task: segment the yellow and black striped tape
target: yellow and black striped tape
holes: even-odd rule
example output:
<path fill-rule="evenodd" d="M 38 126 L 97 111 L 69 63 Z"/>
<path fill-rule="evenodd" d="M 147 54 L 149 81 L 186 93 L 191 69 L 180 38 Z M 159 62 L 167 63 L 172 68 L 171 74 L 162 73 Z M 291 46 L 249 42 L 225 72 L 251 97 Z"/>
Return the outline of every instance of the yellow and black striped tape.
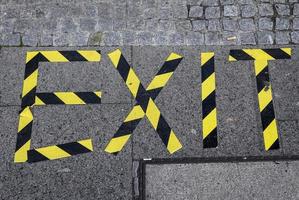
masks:
<path fill-rule="evenodd" d="M 201 73 L 202 85 L 201 89 L 202 103 L 202 124 L 203 146 L 205 148 L 214 148 L 218 146 L 217 137 L 217 127 L 216 92 L 216 84 L 214 56 L 214 52 L 205 52 L 201 54 Z"/>
<path fill-rule="evenodd" d="M 136 103 L 117 131 L 109 142 L 105 149 L 106 152 L 116 154 L 121 151 L 127 142 L 133 132 L 139 123 L 143 118 L 145 114 L 140 105 L 140 104 Z M 171 53 L 166 60 L 160 69 L 146 89 L 147 92 L 154 101 L 158 95 L 163 88 L 167 83 L 173 74 L 175 70 L 183 58 L 175 53 Z"/>
<path fill-rule="evenodd" d="M 165 64 L 154 78 L 152 82 L 148 87 L 148 90 L 145 89 L 134 71 L 129 65 L 119 49 L 118 49 L 108 54 L 111 61 L 120 74 L 129 89 L 137 102 L 137 103 L 127 117 L 124 122 L 121 126 L 116 134 L 109 143 L 105 150 L 107 152 L 116 154 L 121 150 L 127 141 L 139 122 L 145 115 L 148 119 L 156 131 L 171 154 L 183 147 L 173 131 L 168 124 L 157 106 L 154 101 L 161 89 L 164 87 L 182 58 L 180 55 L 173 53 L 168 57 Z"/>
<path fill-rule="evenodd" d="M 36 93 L 37 84 L 38 76 L 38 68 L 39 62 L 77 62 L 75 61 L 84 62 L 99 62 L 101 58 L 101 54 L 100 51 L 94 50 L 79 50 L 75 51 L 33 51 L 27 52 L 26 59 L 26 63 L 24 79 L 23 84 L 21 109 L 19 118 L 19 122 L 14 162 L 25 162 L 29 159 L 27 153 L 30 149 L 31 135 L 32 129 L 33 115 L 31 110 L 34 105 L 59 104 L 79 104 L 100 103 L 101 96 L 101 92 L 65 92 L 43 93 Z M 51 95 L 51 98 L 46 98 L 46 97 Z"/>
<path fill-rule="evenodd" d="M 75 105 L 96 104 L 100 104 L 101 102 L 101 94 L 100 90 L 95 92 L 63 92 L 43 93 L 36 93 L 35 102 L 34 106 L 35 105 L 41 105 L 56 104 Z"/>
<path fill-rule="evenodd" d="M 270 82 L 268 64 L 268 60 L 285 59 L 291 59 L 291 48 L 279 48 L 275 49 L 252 49 L 230 50 L 229 61 L 246 60 L 254 60 L 254 64 L 255 72 L 257 87 L 259 108 L 261 119 L 262 126 L 263 130 L 263 134 L 265 150 L 279 149 L 279 137 L 275 115 L 272 96 L 272 88 Z"/>
<path fill-rule="evenodd" d="M 92 140 L 90 139 L 85 139 L 87 140 L 82 140 L 75 142 L 68 143 L 50 146 L 34 149 L 28 151 L 28 161 L 29 163 L 43 161 L 47 160 L 51 160 L 69 157 L 75 155 L 79 154 L 92 152 L 93 150 Z"/>

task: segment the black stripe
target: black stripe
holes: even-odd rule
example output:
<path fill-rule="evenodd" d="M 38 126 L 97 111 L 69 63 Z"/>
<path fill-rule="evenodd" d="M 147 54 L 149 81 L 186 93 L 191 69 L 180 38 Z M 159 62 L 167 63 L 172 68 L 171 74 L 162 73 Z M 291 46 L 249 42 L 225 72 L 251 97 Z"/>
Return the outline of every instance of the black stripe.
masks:
<path fill-rule="evenodd" d="M 76 51 L 59 51 L 67 60 L 72 61 L 89 61 L 86 59 L 80 54 Z"/>
<path fill-rule="evenodd" d="M 24 80 L 29 76 L 37 69 L 38 69 L 38 62 L 47 62 L 48 60 L 40 53 L 39 53 L 34 57 L 30 60 L 30 61 L 26 63 L 25 71 Z"/>
<path fill-rule="evenodd" d="M 122 54 L 121 54 L 119 62 L 117 66 L 117 69 L 125 82 L 126 82 L 130 69 L 130 67 L 128 63 Z"/>
<path fill-rule="evenodd" d="M 146 112 L 148 105 L 150 97 L 147 92 L 141 84 L 139 84 L 139 89 L 138 87 L 137 95 L 135 99 L 141 107 L 142 108 L 144 112 Z"/>
<path fill-rule="evenodd" d="M 36 96 L 42 100 L 45 104 L 66 104 L 61 100 L 53 93 L 36 93 Z"/>
<path fill-rule="evenodd" d="M 267 54 L 271 55 L 274 59 L 290 59 L 291 57 L 291 56 L 282 50 L 278 48 L 274 49 L 263 49 L 263 52 L 264 50 Z"/>
<path fill-rule="evenodd" d="M 264 131 L 275 118 L 274 108 L 273 105 L 273 101 L 272 101 L 262 110 L 261 115 L 261 117 L 263 129 Z"/>
<path fill-rule="evenodd" d="M 270 84 L 269 73 L 268 67 L 266 67 L 256 76 L 257 88 L 258 93 L 262 90 L 263 90 L 265 86 L 268 86 L 269 88 Z"/>
<path fill-rule="evenodd" d="M 231 56 L 237 60 L 256 60 L 253 58 L 242 50 L 230 50 L 230 56 Z"/>
<path fill-rule="evenodd" d="M 22 100 L 21 107 L 24 108 L 27 106 L 32 106 L 35 102 L 36 91 L 36 87 L 35 86 L 32 90 L 23 97 L 22 96 Z"/>
<path fill-rule="evenodd" d="M 164 87 L 159 87 L 161 88 L 156 88 L 151 90 L 147 90 L 147 93 L 154 101 L 156 98 L 159 94 L 163 88 Z"/>
<path fill-rule="evenodd" d="M 27 151 L 28 159 L 27 163 L 28 162 L 31 163 L 36 162 L 49 160 L 48 158 L 41 154 L 37 151 L 33 149 L 34 150 L 31 150 Z"/>
<path fill-rule="evenodd" d="M 174 72 L 175 70 L 178 66 L 183 58 L 180 58 L 178 59 L 167 61 L 166 60 L 158 72 L 157 75 L 166 73 L 170 72 Z"/>
<path fill-rule="evenodd" d="M 214 148 L 218 146 L 217 135 L 217 127 L 215 127 L 211 133 L 205 138 L 203 140 L 203 148 Z"/>
<path fill-rule="evenodd" d="M 71 155 L 75 155 L 85 153 L 91 152 L 92 151 L 88 149 L 82 145 L 77 142 L 73 142 L 69 143 L 61 144 L 57 145 L 57 146 Z"/>
<path fill-rule="evenodd" d="M 98 96 L 93 92 L 74 92 L 75 94 L 87 104 L 100 104 L 101 102 L 101 98 Z"/>
<path fill-rule="evenodd" d="M 271 146 L 269 149 L 269 150 L 273 150 L 278 149 L 280 148 L 279 141 L 277 138 L 276 140 Z"/>
<path fill-rule="evenodd" d="M 212 58 L 208 60 L 205 64 L 201 66 L 201 70 L 202 82 L 207 79 L 210 75 L 214 73 L 214 55 Z"/>
<path fill-rule="evenodd" d="M 156 130 L 158 134 L 162 140 L 162 141 L 166 146 L 167 148 L 169 138 L 171 131 L 171 129 L 166 121 L 162 115 L 161 114 L 158 122 L 157 130 Z"/>
<path fill-rule="evenodd" d="M 215 89 L 211 94 L 202 101 L 202 119 L 204 119 L 215 107 L 216 109 L 216 104 Z"/>
<path fill-rule="evenodd" d="M 101 54 L 101 50 L 95 50 L 100 54 Z"/>
<path fill-rule="evenodd" d="M 122 136 L 130 134 L 132 134 L 134 130 L 138 124 L 141 119 L 138 119 L 130 121 L 126 122 L 123 122 L 113 137 L 113 138 Z"/>
<path fill-rule="evenodd" d="M 17 151 L 27 142 L 31 139 L 32 127 L 32 122 L 31 122 L 25 126 L 20 132 L 18 132 L 17 136 L 16 147 L 16 151 Z"/>

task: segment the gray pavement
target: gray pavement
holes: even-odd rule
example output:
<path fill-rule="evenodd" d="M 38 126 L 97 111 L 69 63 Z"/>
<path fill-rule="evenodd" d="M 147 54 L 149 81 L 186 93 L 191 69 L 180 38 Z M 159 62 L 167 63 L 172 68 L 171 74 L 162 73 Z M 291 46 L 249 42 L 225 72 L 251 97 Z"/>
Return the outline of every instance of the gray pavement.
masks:
<path fill-rule="evenodd" d="M 37 92 L 70 91 L 85 91 L 102 90 L 102 104 L 81 106 L 53 105 L 34 107 L 34 120 L 31 146 L 34 148 L 92 138 L 94 147 L 94 152 L 57 160 L 34 163 L 14 164 L 13 157 L 16 141 L 18 118 L 20 107 L 20 97 L 25 66 L 25 52 L 32 50 L 75 50 L 81 48 L 32 48 L 4 47 L 0 49 L 0 92 L 0 118 L 2 142 L 0 146 L 0 199 L 130 199 L 142 197 L 142 187 L 145 183 L 147 199 L 297 199 L 299 162 L 279 161 L 279 164 L 261 162 L 172 165 L 157 165 L 147 164 L 145 170 L 145 180 L 141 179 L 143 171 L 139 162 L 146 158 L 159 159 L 168 159 L 170 163 L 176 159 L 219 159 L 226 162 L 235 157 L 248 157 L 269 158 L 273 156 L 286 159 L 292 156 L 299 156 L 299 122 L 298 64 L 299 58 L 299 50 L 297 46 L 289 46 L 293 49 L 292 60 L 278 60 L 269 62 L 270 75 L 273 88 L 274 105 L 280 136 L 280 149 L 268 152 L 264 150 L 261 125 L 257 103 L 257 98 L 253 65 L 253 61 L 228 62 L 229 49 L 246 48 L 246 46 L 165 46 L 153 47 L 149 46 L 139 47 L 124 46 L 124 47 L 109 47 L 87 48 L 101 50 L 102 58 L 100 63 L 40 63 Z M 180 53 L 184 58 L 171 79 L 155 101 L 171 127 L 176 133 L 183 145 L 182 150 L 170 155 L 147 119 L 143 119 L 134 132 L 126 147 L 116 156 L 107 154 L 104 149 L 110 139 L 117 130 L 135 102 L 118 72 L 109 61 L 107 53 L 117 48 L 120 48 L 128 61 L 132 65 L 145 87 L 147 86 L 166 58 L 172 52 Z M 215 149 L 203 149 L 201 132 L 200 67 L 200 52 L 215 51 L 215 65 L 217 88 L 217 96 L 219 147 Z M 274 48 L 278 46 L 258 46 Z"/>

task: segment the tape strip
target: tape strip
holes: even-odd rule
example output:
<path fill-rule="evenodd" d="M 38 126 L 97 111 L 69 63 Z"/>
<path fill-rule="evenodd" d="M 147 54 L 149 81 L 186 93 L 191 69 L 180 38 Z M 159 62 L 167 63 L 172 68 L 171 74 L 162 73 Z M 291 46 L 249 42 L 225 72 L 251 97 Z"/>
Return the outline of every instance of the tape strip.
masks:
<path fill-rule="evenodd" d="M 214 56 L 214 52 L 205 52 L 201 54 L 201 65 L 202 85 L 201 89 L 202 99 L 201 97 L 202 103 L 202 122 L 203 148 L 214 148 L 218 146 L 217 137 L 217 114 L 216 109 L 216 85 Z"/>
<path fill-rule="evenodd" d="M 137 102 L 109 143 L 105 149 L 106 152 L 116 154 L 121 151 L 142 118 L 146 115 L 152 125 L 160 137 L 170 153 L 173 153 L 181 148 L 182 146 L 175 134 L 170 127 L 154 102 L 154 100 L 162 89 L 165 86 L 182 59 L 182 56 L 174 53 L 170 54 L 163 65 L 146 90 L 133 70 L 129 65 L 119 49 L 108 54 L 111 61 L 118 71 Z"/>
<path fill-rule="evenodd" d="M 31 51 L 26 53 L 26 64 L 23 84 L 21 109 L 19 117 L 19 122 L 15 153 L 14 158 L 14 162 L 19 163 L 28 161 L 28 157 L 27 153 L 29 149 L 32 154 L 36 149 L 30 150 L 30 148 L 33 118 L 33 115 L 31 110 L 34 105 L 61 104 L 82 104 L 101 103 L 101 92 L 65 92 L 43 93 L 36 93 L 37 82 L 38 78 L 38 66 L 39 62 L 72 62 L 76 61 L 93 62 L 99 62 L 101 58 L 100 51 L 94 50 L 81 50 L 77 51 Z M 57 145 L 57 147 L 61 148 L 71 144 L 75 147 L 75 144 L 85 144 L 92 150 L 92 142 L 85 140 L 72 143 Z M 38 150 L 42 149 L 44 154 L 54 146 L 50 147 L 39 148 Z M 85 152 L 78 149 L 78 153 L 69 153 L 70 156 Z M 61 157 L 68 157 L 67 154 L 61 154 Z M 31 158 L 30 162 L 35 162 L 35 159 Z M 50 158 L 56 159 L 55 156 Z"/>
<path fill-rule="evenodd" d="M 291 48 L 279 48 L 275 49 L 250 49 L 230 50 L 229 61 L 248 60 L 254 60 L 254 65 L 256 80 L 258 96 L 258 101 L 261 120 L 263 130 L 264 146 L 266 151 L 275 149 L 279 149 L 279 135 L 276 122 L 274 108 L 273 104 L 272 89 L 270 81 L 268 65 L 268 60 L 285 59 L 291 59 Z"/>

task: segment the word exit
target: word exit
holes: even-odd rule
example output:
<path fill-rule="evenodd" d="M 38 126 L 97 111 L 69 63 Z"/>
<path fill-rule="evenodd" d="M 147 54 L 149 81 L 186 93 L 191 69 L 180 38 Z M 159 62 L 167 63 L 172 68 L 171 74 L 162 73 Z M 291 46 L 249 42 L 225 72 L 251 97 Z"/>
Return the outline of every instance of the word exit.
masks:
<path fill-rule="evenodd" d="M 77 105 L 96 104 L 101 104 L 101 91 L 62 92 L 40 93 L 36 92 L 38 76 L 39 62 L 100 62 L 101 58 L 101 51 L 97 50 L 78 50 L 76 51 L 33 51 L 27 52 L 25 72 L 23 84 L 21 110 L 19 116 L 19 121 L 14 162 L 18 163 L 27 162 L 34 162 L 64 158 L 79 154 L 93 152 L 92 138 L 88 138 L 83 140 L 50 146 L 33 149 L 30 148 L 31 140 L 32 126 L 34 117 L 32 111 L 35 106 L 44 106 L 52 104 Z M 183 56 L 173 52 L 166 58 L 164 63 L 160 69 L 149 84 L 145 87 L 142 82 L 119 49 L 116 49 L 108 54 L 109 59 L 119 74 L 130 91 L 136 102 L 116 132 L 106 146 L 105 151 L 112 154 L 116 154 L 120 152 L 126 144 L 141 120 L 145 117 L 155 130 L 168 151 L 171 154 L 182 148 L 180 140 L 163 115 L 155 101 L 161 90 L 165 87 L 182 60 Z M 270 83 L 268 65 L 268 60 L 285 59 L 291 59 L 291 48 L 277 48 L 275 49 L 244 49 L 230 50 L 228 58 L 230 61 L 253 60 L 258 94 L 259 109 L 262 122 L 264 145 L 266 151 L 279 148 L 279 138 L 274 111 L 272 95 L 272 88 Z M 202 115 L 202 126 L 203 148 L 214 148 L 218 146 L 217 129 L 216 83 L 215 60 L 214 52 L 204 52 L 200 54 L 201 66 L 197 66 L 201 74 L 201 87 Z"/>

